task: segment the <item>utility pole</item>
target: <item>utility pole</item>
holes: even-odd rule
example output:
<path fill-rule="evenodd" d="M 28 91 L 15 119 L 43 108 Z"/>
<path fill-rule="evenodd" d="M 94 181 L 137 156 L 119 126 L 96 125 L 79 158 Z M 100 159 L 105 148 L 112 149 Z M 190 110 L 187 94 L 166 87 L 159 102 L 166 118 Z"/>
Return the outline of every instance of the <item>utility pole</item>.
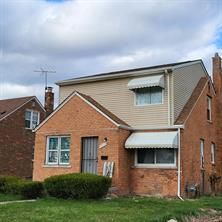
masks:
<path fill-rule="evenodd" d="M 47 89 L 47 83 L 48 77 L 48 73 L 56 73 L 56 71 L 52 71 L 46 70 L 42 68 L 39 69 L 41 70 L 34 70 L 34 72 L 39 72 L 43 74 L 45 78 L 45 89 Z"/>

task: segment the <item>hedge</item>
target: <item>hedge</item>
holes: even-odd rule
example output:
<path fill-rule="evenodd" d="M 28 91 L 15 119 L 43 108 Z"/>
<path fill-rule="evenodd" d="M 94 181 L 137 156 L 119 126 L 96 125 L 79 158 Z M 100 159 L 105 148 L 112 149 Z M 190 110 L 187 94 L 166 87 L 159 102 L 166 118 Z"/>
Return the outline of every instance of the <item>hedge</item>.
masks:
<path fill-rule="evenodd" d="M 44 182 L 45 187 L 48 194 L 53 197 L 68 199 L 83 199 L 100 198 L 106 195 L 110 186 L 111 186 L 111 179 L 107 177 L 90 174 L 81 173 L 78 173 L 74 174 L 69 174 L 54 176 L 47 178 Z"/>
<path fill-rule="evenodd" d="M 44 196 L 43 195 L 44 189 L 43 183 L 41 182 L 37 182 L 27 181 L 29 182 L 24 182 L 21 187 L 21 193 L 20 193 L 24 198 L 33 199 L 40 197 Z"/>
<path fill-rule="evenodd" d="M 43 184 L 40 182 L 34 182 L 17 177 L 11 176 L 0 176 L 0 193 L 11 194 L 21 195 L 24 198 L 34 198 L 41 197 L 43 193 L 44 189 Z"/>
<path fill-rule="evenodd" d="M 21 187 L 22 181 L 23 180 L 18 177 L 12 176 L 0 176 L 0 192 L 3 193 L 20 194 Z"/>

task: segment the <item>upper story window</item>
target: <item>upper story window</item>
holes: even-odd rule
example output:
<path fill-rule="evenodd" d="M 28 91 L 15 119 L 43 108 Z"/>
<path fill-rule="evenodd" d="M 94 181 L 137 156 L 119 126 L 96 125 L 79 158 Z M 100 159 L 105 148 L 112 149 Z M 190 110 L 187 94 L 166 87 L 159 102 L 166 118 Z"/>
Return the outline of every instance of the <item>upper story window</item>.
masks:
<path fill-rule="evenodd" d="M 163 102 L 163 89 L 161 87 L 157 86 L 153 87 L 150 87 L 137 89 L 135 90 L 136 98 L 136 105 L 140 105 L 157 104 L 162 104 Z"/>
<path fill-rule="evenodd" d="M 212 121 L 212 98 L 208 96 L 207 99 L 207 119 L 208 121 Z"/>
<path fill-rule="evenodd" d="M 40 113 L 37 111 L 30 110 L 26 110 L 25 113 L 25 127 L 29 129 L 33 129 L 39 124 L 40 118 Z"/>
<path fill-rule="evenodd" d="M 128 89 L 133 90 L 135 93 L 135 104 L 138 105 L 160 104 L 164 103 L 163 102 L 163 98 L 164 80 L 164 75 L 151 75 L 149 76 L 138 78 L 133 79 L 128 82 Z"/>
<path fill-rule="evenodd" d="M 46 160 L 46 164 L 53 165 L 60 165 L 69 164 L 70 154 L 70 137 L 64 136 L 49 136 L 47 139 L 47 145 Z"/>

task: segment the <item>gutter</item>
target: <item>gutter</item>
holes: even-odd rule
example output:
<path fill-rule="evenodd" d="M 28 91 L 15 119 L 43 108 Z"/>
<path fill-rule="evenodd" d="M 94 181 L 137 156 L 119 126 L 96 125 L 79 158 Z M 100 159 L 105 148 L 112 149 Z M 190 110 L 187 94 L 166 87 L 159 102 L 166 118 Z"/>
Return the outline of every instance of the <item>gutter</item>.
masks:
<path fill-rule="evenodd" d="M 181 196 L 181 139 L 180 135 L 181 131 L 180 129 L 182 128 L 178 128 L 178 180 L 177 195 L 180 200 L 184 201 L 184 200 Z"/>
<path fill-rule="evenodd" d="M 170 72 L 167 70 L 165 70 L 165 72 L 167 75 L 167 86 L 168 94 L 167 92 L 168 96 L 168 124 L 170 127 L 171 123 L 171 115 L 170 100 L 170 88 L 171 90 L 170 85 Z"/>
<path fill-rule="evenodd" d="M 133 131 L 149 130 L 159 130 L 174 129 L 182 129 L 180 128 L 184 129 L 184 125 L 179 125 L 165 126 L 153 127 L 149 127 L 143 126 L 145 127 L 141 127 L 135 128 L 137 127 L 132 127 L 120 124 L 117 126 L 122 129 Z"/>
<path fill-rule="evenodd" d="M 149 74 L 154 74 L 170 72 L 172 71 L 172 67 L 164 67 L 166 68 L 154 69 L 147 70 L 131 71 L 125 72 L 117 74 L 108 74 L 99 76 L 93 76 L 81 77 L 73 79 L 67 80 L 59 81 L 55 83 L 56 85 L 61 86 L 71 85 L 89 82 L 101 81 L 106 80 L 123 78 L 132 77 L 136 77 L 143 76 Z"/>

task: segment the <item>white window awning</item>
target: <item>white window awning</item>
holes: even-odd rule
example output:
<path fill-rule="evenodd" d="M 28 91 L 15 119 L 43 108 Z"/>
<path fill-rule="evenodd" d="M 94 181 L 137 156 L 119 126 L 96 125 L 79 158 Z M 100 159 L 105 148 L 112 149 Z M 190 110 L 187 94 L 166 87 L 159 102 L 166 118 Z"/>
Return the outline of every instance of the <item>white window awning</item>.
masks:
<path fill-rule="evenodd" d="M 172 132 L 136 132 L 131 134 L 128 138 L 125 143 L 125 148 L 178 148 L 178 133 L 174 131 Z"/>
<path fill-rule="evenodd" d="M 128 82 L 128 89 L 133 89 L 149 87 L 159 86 L 163 88 L 164 88 L 164 75 L 153 75 L 155 76 L 150 76 L 138 78 L 133 79 Z"/>

